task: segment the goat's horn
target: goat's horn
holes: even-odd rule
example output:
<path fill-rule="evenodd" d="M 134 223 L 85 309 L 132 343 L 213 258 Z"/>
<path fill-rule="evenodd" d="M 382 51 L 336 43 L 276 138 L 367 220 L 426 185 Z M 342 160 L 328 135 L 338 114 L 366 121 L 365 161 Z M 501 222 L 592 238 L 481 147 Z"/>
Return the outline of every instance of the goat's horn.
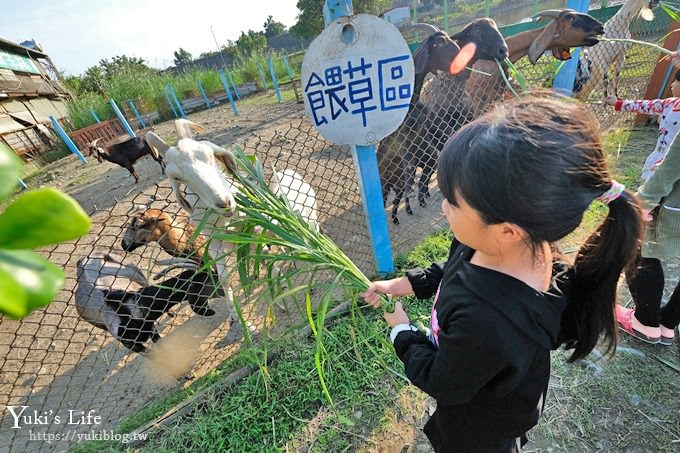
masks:
<path fill-rule="evenodd" d="M 432 34 L 437 33 L 442 31 L 435 26 L 430 24 L 424 23 L 414 23 L 409 26 L 409 29 L 413 28 L 417 28 L 421 29 L 425 31 L 429 31 Z"/>
<path fill-rule="evenodd" d="M 539 12 L 538 12 L 532 16 L 532 19 L 536 19 L 544 17 L 549 18 L 555 18 L 559 16 L 563 11 L 570 11 L 567 9 L 548 9 L 550 10 L 546 10 Z"/>
<path fill-rule="evenodd" d="M 129 215 L 135 214 L 135 213 L 143 211 L 147 209 L 150 205 L 148 204 L 146 205 L 135 203 L 132 208 L 129 212 Z"/>

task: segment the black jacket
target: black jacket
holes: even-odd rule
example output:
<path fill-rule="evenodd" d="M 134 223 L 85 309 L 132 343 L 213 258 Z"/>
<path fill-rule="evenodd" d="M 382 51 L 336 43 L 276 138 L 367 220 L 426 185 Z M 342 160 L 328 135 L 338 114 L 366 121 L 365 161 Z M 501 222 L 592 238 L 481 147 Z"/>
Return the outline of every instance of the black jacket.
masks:
<path fill-rule="evenodd" d="M 398 334 L 394 344 L 396 352 L 405 365 L 406 374 L 412 383 L 436 399 L 437 408 L 424 430 L 436 451 L 503 451 L 501 445 L 525 433 L 536 424 L 544 405 L 550 374 L 550 349 L 556 349 L 561 316 L 566 304 L 565 290 L 570 276 L 566 265 L 557 263 L 553 266 L 554 276 L 552 288 L 546 293 L 538 292 L 519 280 L 502 273 L 469 263 L 474 250 L 453 240 L 448 261 L 444 264 L 435 264 L 425 270 L 419 268 L 408 272 L 407 276 L 418 298 L 432 297 L 441 283 L 435 314 L 439 327 L 438 348 L 421 332 L 404 331 Z"/>

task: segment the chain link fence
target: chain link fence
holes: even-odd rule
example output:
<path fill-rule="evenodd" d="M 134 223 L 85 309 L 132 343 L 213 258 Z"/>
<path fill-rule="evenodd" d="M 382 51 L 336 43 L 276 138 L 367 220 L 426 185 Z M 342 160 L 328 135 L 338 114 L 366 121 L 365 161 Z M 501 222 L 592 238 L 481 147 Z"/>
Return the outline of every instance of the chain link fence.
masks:
<path fill-rule="evenodd" d="M 19 322 L 0 318 L 0 399 L 22 417 L 16 418 L 6 410 L 0 424 L 0 451 L 57 451 L 76 444 L 79 435 L 101 430 L 115 430 L 121 420 L 189 380 L 205 375 L 242 349 L 244 333 L 240 324 L 230 322 L 224 297 L 213 293 L 205 305 L 196 301 L 201 292 L 191 285 L 196 277 L 178 269 L 155 281 L 176 243 L 182 251 L 202 249 L 200 242 L 187 245 L 193 236 L 168 180 L 160 177 L 158 182 L 136 194 L 110 201 L 92 212 L 93 231 L 81 239 L 40 251 L 45 257 L 64 268 L 67 281 L 53 303 Z M 460 127 L 506 96 L 512 96 L 508 90 L 493 91 L 498 80 L 490 78 L 471 91 L 451 76 L 437 75 L 424 87 L 421 99 L 426 108 L 406 120 L 395 137 L 399 145 L 388 151 L 384 141 L 378 150 L 381 179 L 392 183 L 386 197 L 386 211 L 394 253 L 403 253 L 446 224 L 440 205 L 442 198 L 436 186 L 436 161 L 444 142 Z M 316 190 L 320 228 L 370 277 L 375 268 L 350 147 L 331 144 L 322 138 L 298 109 L 273 126 L 264 124 L 249 139 L 237 141 L 246 151 L 260 157 L 266 171 L 293 169 Z M 642 45 L 627 49 L 617 94 L 624 97 L 641 98 L 659 56 Z M 268 304 L 255 300 L 242 304 L 247 328 L 256 333 L 277 319 L 273 336 L 298 323 L 304 310 L 277 306 L 273 315 Z M 543 55 L 534 66 L 523 58 L 515 64 L 529 88 L 551 87 L 556 65 L 553 56 Z M 90 288 L 84 297 L 78 297 L 79 278 L 78 263 L 102 275 L 101 264 L 124 270 L 101 281 L 117 290 L 97 293 Z M 604 129 L 632 121 L 631 114 L 615 113 L 599 104 L 605 86 L 597 84 L 586 101 L 600 119 Z M 669 20 L 657 12 L 657 19 L 650 24 L 633 19 L 630 28 L 633 38 L 656 43 L 666 32 Z M 144 233 L 136 242 L 147 242 L 125 253 L 122 241 L 129 229 Z M 101 316 L 93 323 L 85 320 L 87 308 L 96 298 L 108 316 Z M 144 343 L 151 351 L 146 355 L 132 352 L 116 338 L 134 338 L 131 344 Z M 225 145 L 225 131 L 216 129 L 200 137 Z M 97 423 L 68 425 L 89 413 L 101 417 Z M 395 193 L 401 190 L 401 200 L 393 204 Z M 238 281 L 232 283 L 239 301 Z M 156 344 L 151 341 L 157 333 L 162 338 Z"/>

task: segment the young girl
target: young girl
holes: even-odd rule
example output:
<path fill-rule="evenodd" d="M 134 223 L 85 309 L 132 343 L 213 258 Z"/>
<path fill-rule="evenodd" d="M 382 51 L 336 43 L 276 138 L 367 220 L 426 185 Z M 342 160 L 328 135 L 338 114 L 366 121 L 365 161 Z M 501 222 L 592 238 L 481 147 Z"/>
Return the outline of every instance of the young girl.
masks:
<path fill-rule="evenodd" d="M 378 309 L 381 295 L 434 297 L 429 337 L 412 326 L 400 302 L 393 313 L 385 313 L 394 346 L 410 381 L 437 400 L 437 409 L 423 429 L 437 452 L 516 452 L 526 441 L 525 433 L 536 424 L 544 406 L 550 373 L 550 351 L 561 344 L 574 349 L 571 361 L 587 356 L 604 333 L 608 353 L 615 344 L 616 332 L 614 309 L 618 277 L 636 250 L 641 230 L 640 211 L 631 193 L 610 178 L 594 118 L 579 104 L 538 97 L 529 97 L 506 103 L 462 128 L 446 145 L 439 160 L 438 183 L 445 199 L 441 204 L 455 238 L 447 261 L 424 269 L 412 269 L 405 277 L 373 282 L 362 298 Z M 584 212 L 596 198 L 608 204 L 610 214 L 582 247 L 572 267 L 558 258 L 552 244 L 573 231 L 580 223 Z"/>

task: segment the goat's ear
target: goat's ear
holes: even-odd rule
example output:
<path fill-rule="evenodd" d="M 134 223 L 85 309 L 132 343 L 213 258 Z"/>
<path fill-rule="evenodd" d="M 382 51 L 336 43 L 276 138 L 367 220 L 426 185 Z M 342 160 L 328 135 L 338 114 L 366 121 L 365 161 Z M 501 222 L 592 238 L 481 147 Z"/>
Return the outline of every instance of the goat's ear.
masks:
<path fill-rule="evenodd" d="M 170 179 L 172 189 L 175 194 L 177 200 L 180 204 L 187 212 L 191 213 L 193 212 L 193 208 L 188 202 L 182 193 L 178 182 L 174 179 Z"/>
<path fill-rule="evenodd" d="M 429 58 L 430 45 L 432 40 L 431 37 L 428 37 L 415 52 L 413 58 L 414 59 L 415 71 L 416 74 L 420 74 L 424 72 Z"/>
<path fill-rule="evenodd" d="M 546 26 L 545 26 L 542 32 L 534 39 L 529 48 L 528 53 L 528 57 L 531 63 L 535 64 L 540 57 L 552 42 L 554 35 L 557 30 L 557 21 L 553 21 Z"/>
<path fill-rule="evenodd" d="M 228 171 L 233 174 L 237 174 L 237 167 L 236 160 L 232 152 L 225 149 L 211 142 L 207 141 L 200 142 L 206 145 L 211 148 L 216 158 L 220 160 L 224 164 Z"/>

